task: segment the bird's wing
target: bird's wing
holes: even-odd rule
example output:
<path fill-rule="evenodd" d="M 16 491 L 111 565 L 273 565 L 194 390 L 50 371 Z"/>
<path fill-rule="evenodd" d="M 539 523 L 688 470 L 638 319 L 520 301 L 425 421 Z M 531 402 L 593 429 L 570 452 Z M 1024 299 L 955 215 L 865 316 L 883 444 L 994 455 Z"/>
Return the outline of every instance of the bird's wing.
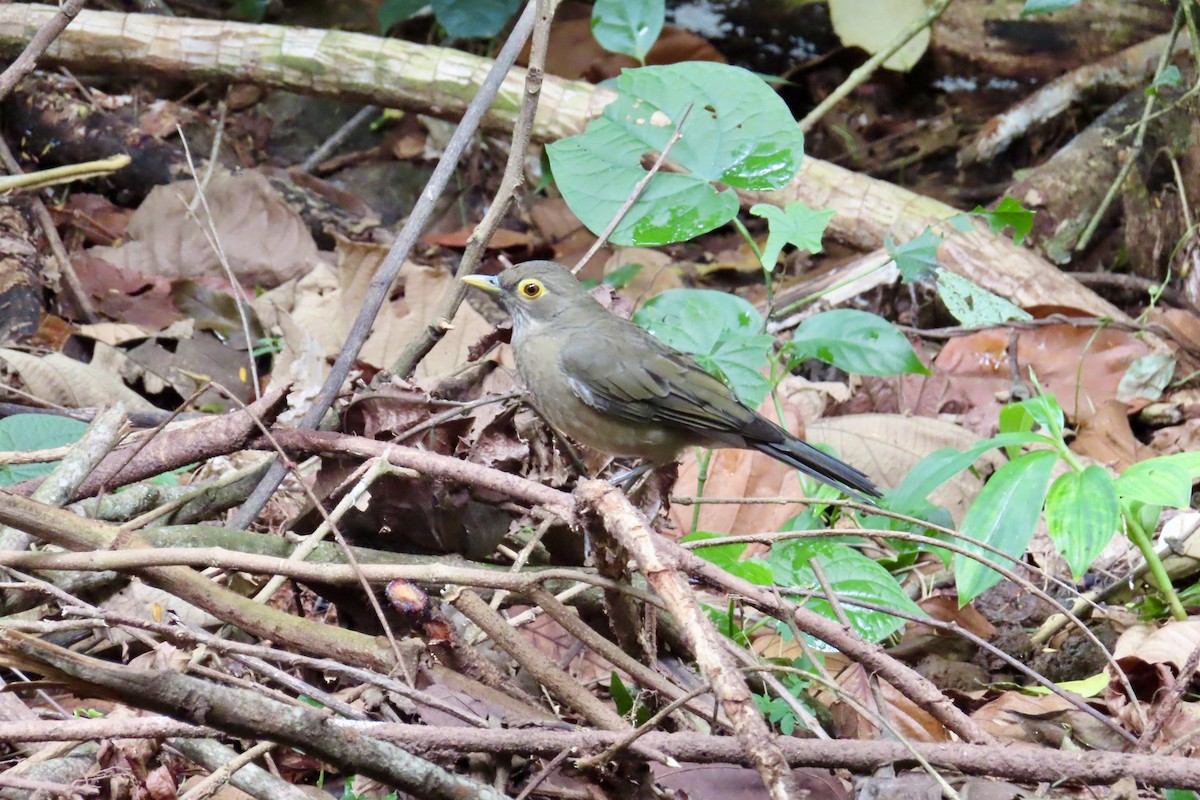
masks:
<path fill-rule="evenodd" d="M 583 402 L 596 410 L 635 422 L 656 422 L 670 424 L 714 438 L 732 437 L 739 440 L 747 434 L 772 437 L 774 427 L 741 403 L 725 385 L 685 355 L 668 347 L 632 322 L 617 336 L 575 336 L 562 347 L 559 361 L 573 391 Z"/>

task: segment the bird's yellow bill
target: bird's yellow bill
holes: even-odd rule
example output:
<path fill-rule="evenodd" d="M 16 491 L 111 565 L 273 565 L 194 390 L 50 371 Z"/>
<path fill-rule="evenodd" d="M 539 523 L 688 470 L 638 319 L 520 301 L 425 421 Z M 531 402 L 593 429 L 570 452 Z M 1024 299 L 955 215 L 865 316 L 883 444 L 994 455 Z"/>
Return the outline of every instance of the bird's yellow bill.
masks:
<path fill-rule="evenodd" d="M 460 280 L 469 285 L 494 294 L 500 291 L 497 278 L 493 276 L 477 275 L 469 275 L 461 278 Z"/>

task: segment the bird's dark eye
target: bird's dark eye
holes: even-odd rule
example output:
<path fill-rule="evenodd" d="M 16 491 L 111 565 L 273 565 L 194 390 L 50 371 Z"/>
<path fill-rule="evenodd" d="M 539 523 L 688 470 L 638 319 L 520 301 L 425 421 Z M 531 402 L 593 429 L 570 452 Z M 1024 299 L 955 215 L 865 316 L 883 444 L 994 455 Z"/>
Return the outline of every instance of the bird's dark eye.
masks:
<path fill-rule="evenodd" d="M 527 279 L 518 284 L 518 292 L 524 297 L 528 299 L 535 299 L 541 296 L 545 290 L 544 285 L 539 281 L 535 279 Z"/>

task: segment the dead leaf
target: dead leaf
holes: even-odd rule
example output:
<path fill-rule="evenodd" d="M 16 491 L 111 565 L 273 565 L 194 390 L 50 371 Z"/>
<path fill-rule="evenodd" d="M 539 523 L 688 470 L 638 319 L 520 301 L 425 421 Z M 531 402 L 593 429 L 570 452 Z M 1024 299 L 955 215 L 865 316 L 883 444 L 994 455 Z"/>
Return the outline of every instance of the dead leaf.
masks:
<path fill-rule="evenodd" d="M 1119 472 L 1137 462 L 1156 455 L 1154 451 L 1141 443 L 1135 436 L 1130 425 L 1126 405 L 1114 398 L 1099 405 L 1095 413 L 1080 422 L 1075 440 L 1070 444 L 1073 451 Z"/>
<path fill-rule="evenodd" d="M 0 359 L 19 374 L 28 392 L 39 399 L 70 408 L 83 408 L 107 406 L 120 401 L 131 411 L 152 411 L 156 408 L 148 401 L 129 388 L 112 372 L 70 358 L 59 353 L 49 353 L 40 357 L 9 349 L 0 349 Z"/>
<path fill-rule="evenodd" d="M 275 287 L 312 269 L 322 260 L 307 225 L 260 173 L 248 170 L 235 175 L 218 169 L 204 191 L 220 243 L 235 276 L 244 287 Z M 189 180 L 155 187 L 134 214 L 127 229 L 129 241 L 119 247 L 95 247 L 89 253 L 122 269 L 153 276 L 197 279 L 209 276 L 227 278 L 216 251 L 199 223 L 187 211 L 195 192 L 195 183 Z M 202 207 L 194 212 L 200 220 L 207 220 Z"/>
<path fill-rule="evenodd" d="M 605 50 L 592 35 L 590 18 L 557 21 L 552 24 L 546 62 L 546 72 L 568 79 L 584 79 L 596 83 L 619 75 L 622 69 L 638 67 L 639 63 L 631 57 Z M 725 63 L 726 59 L 704 39 L 674 26 L 666 25 L 646 56 L 646 65 L 661 65 L 692 61 L 707 61 Z M 528 52 L 527 48 L 520 57 L 522 63 L 527 63 Z"/>
<path fill-rule="evenodd" d="M 1132 361 L 1151 352 L 1144 343 L 1125 331 L 1079 327 L 1064 323 L 1018 332 L 1017 356 L 1021 381 L 1028 381 L 1031 368 L 1044 389 L 1054 395 L 1070 419 L 1081 421 L 1091 416 L 1107 401 L 1115 398 L 1118 383 Z M 955 382 L 970 385 L 969 394 L 975 406 L 994 407 L 998 414 L 1000 403 L 997 397 L 1006 398 L 1012 389 L 1012 368 L 1008 355 L 1011 331 L 996 329 L 951 339 L 934 362 L 938 368 L 946 371 Z"/>
<path fill-rule="evenodd" d="M 840 699 L 840 694 L 832 699 L 831 708 L 839 738 L 880 738 L 878 722 L 880 716 L 888 722 L 897 737 L 907 741 L 934 742 L 951 740 L 950 734 L 938 721 L 909 698 L 882 679 L 878 679 L 879 688 L 887 707 L 880 710 L 870 684 L 872 677 L 861 664 L 853 664 L 837 675 L 836 682 L 843 692 L 858 701 L 854 706 Z M 855 706 L 860 706 L 874 712 L 871 717 L 864 717 Z"/>

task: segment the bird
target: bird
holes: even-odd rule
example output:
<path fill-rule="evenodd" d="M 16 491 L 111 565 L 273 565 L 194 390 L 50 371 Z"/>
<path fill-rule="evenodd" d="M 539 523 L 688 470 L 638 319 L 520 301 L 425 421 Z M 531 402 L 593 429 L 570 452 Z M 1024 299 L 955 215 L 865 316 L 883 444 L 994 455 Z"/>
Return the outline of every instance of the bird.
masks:
<path fill-rule="evenodd" d="M 494 277 L 478 274 L 461 277 L 462 282 L 495 296 L 512 318 L 512 347 L 516 366 L 534 407 L 556 432 L 608 455 L 639 457 L 651 468 L 672 463 L 687 446 L 756 450 L 868 504 L 882 495 L 867 474 L 810 445 L 741 402 L 727 385 L 685 354 L 669 346 L 635 323 L 613 314 L 592 297 L 568 269 L 553 261 L 537 260 L 514 265 Z"/>

